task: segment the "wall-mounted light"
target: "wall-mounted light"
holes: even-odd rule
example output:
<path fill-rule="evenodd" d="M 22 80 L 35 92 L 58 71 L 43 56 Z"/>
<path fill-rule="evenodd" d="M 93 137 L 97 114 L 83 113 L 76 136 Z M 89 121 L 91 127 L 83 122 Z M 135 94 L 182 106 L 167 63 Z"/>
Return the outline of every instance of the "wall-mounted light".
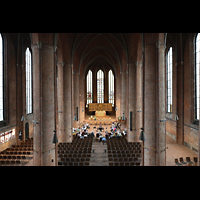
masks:
<path fill-rule="evenodd" d="M 75 113 L 74 118 L 74 119 L 72 120 L 77 121 L 77 118 Z"/>
<path fill-rule="evenodd" d="M 176 112 L 175 116 L 175 120 L 179 120 L 178 114 Z"/>
<path fill-rule="evenodd" d="M 123 112 L 122 120 L 126 121 L 124 120 L 126 120 L 124 113 Z"/>
<path fill-rule="evenodd" d="M 21 121 L 25 121 L 25 117 L 23 116 L 22 115 Z"/>

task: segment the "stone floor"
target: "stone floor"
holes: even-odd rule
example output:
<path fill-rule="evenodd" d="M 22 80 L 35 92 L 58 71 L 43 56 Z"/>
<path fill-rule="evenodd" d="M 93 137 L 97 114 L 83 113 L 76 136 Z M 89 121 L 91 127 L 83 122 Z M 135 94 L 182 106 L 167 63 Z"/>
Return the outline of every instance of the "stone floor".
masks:
<path fill-rule="evenodd" d="M 106 142 L 104 145 L 101 141 L 100 143 L 95 137 L 92 145 L 92 151 L 90 161 L 90 166 L 108 166 L 108 157 L 107 150 L 107 146 Z"/>
<path fill-rule="evenodd" d="M 175 163 L 175 158 L 178 158 L 178 160 L 181 156 L 185 160 L 186 157 L 190 157 L 193 162 L 193 157 L 197 157 L 197 153 L 196 153 L 187 147 L 183 145 L 176 144 L 174 140 L 168 136 L 166 136 L 166 147 L 168 147 L 168 149 L 166 151 L 166 166 L 178 166 Z"/>

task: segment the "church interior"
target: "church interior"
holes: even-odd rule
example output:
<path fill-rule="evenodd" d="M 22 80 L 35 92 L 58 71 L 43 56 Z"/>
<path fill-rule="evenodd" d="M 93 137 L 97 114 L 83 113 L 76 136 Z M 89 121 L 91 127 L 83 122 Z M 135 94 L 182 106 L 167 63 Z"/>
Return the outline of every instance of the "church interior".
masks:
<path fill-rule="evenodd" d="M 0 166 L 199 166 L 200 148 L 199 126 L 200 98 L 199 88 L 200 62 L 200 34 L 196 33 L 0 33 Z M 88 135 L 77 134 L 87 123 Z M 102 136 L 101 139 L 95 135 L 99 132 Z M 94 136 L 90 135 L 93 130 Z M 116 127 L 113 132 L 114 123 Z"/>

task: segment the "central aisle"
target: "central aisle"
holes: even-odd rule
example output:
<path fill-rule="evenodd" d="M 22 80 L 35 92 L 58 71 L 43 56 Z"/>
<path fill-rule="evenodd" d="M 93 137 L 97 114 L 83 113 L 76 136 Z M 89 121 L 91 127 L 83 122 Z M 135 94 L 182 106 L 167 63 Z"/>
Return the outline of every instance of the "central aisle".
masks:
<path fill-rule="evenodd" d="M 107 145 L 106 143 L 99 142 L 95 137 L 93 140 L 91 156 L 90 161 L 90 166 L 109 166 L 108 162 Z"/>

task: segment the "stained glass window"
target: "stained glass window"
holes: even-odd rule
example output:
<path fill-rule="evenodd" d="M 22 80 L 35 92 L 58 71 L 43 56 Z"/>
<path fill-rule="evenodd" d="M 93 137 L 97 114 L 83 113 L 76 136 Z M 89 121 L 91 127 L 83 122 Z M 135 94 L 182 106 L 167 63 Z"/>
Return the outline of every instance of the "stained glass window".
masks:
<path fill-rule="evenodd" d="M 31 53 L 29 49 L 30 48 L 27 48 L 25 53 L 26 63 L 26 113 L 28 114 L 32 113 L 32 60 Z"/>
<path fill-rule="evenodd" d="M 3 109 L 4 105 L 3 100 L 4 99 L 3 88 L 4 87 L 3 84 L 4 77 L 3 76 L 4 60 L 3 61 L 4 54 L 3 39 L 1 33 L 0 35 L 0 121 L 3 121 L 4 120 Z"/>
<path fill-rule="evenodd" d="M 97 73 L 97 103 L 104 103 L 104 72 L 101 70 L 100 69 Z"/>
<path fill-rule="evenodd" d="M 196 40 L 195 51 L 195 55 L 196 53 L 195 58 L 195 118 L 199 120 L 199 97 L 200 99 L 199 90 L 199 78 L 200 70 L 199 72 L 200 64 L 200 34 L 197 34 Z"/>
<path fill-rule="evenodd" d="M 87 79 L 87 106 L 88 104 L 93 102 L 93 98 L 92 83 L 92 72 L 93 71 L 89 70 L 87 76 L 86 81 Z"/>
<path fill-rule="evenodd" d="M 110 70 L 108 74 L 108 93 L 109 103 L 112 103 L 112 107 L 114 107 L 114 76 L 112 70 Z"/>
<path fill-rule="evenodd" d="M 172 112 L 172 98 L 173 100 L 172 91 L 172 85 L 173 81 L 172 77 L 174 76 L 172 76 L 173 70 L 173 60 L 172 55 L 173 57 L 172 51 L 172 47 L 170 47 L 168 52 L 167 55 L 167 112 Z"/>

